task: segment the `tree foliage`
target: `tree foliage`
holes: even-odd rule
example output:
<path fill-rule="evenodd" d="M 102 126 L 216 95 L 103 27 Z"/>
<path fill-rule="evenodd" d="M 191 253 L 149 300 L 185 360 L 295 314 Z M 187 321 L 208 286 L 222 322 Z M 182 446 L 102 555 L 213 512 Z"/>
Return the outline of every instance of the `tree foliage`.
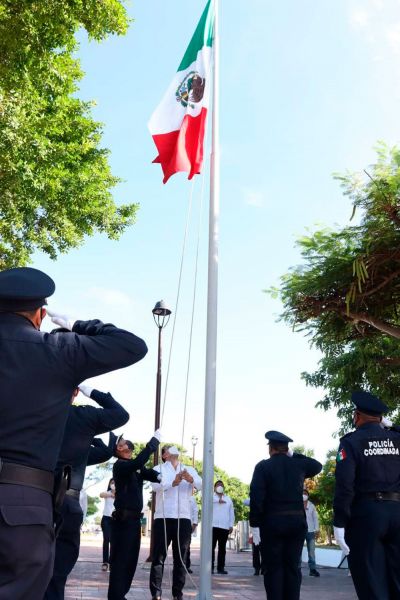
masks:
<path fill-rule="evenodd" d="M 83 75 L 79 62 L 73 53 L 79 48 L 74 33 L 83 27 L 91 38 L 100 41 L 112 33 L 124 34 L 128 26 L 126 11 L 119 0 L 22 0 L 18 2 L 0 0 L 0 268 L 27 264 L 31 255 L 37 248 L 55 259 L 57 255 L 81 244 L 85 235 L 92 235 L 95 231 L 104 232 L 111 238 L 117 238 L 128 225 L 134 222 L 137 205 L 116 205 L 110 191 L 119 181 L 111 172 L 108 162 L 109 151 L 101 147 L 102 125 L 92 119 L 91 112 L 92 103 L 77 98 L 78 83 Z"/>
<path fill-rule="evenodd" d="M 98 505 L 100 501 L 99 498 L 90 496 L 88 494 L 87 499 L 87 517 L 96 514 L 98 510 Z"/>
<path fill-rule="evenodd" d="M 326 389 L 326 395 L 319 404 L 324 408 L 337 407 L 345 427 L 349 423 L 351 391 L 358 388 L 367 388 L 379 395 L 394 411 L 398 411 L 400 350 L 398 339 L 400 335 L 400 318 L 398 311 L 400 292 L 400 150 L 380 144 L 377 150 L 377 162 L 362 174 L 348 174 L 336 176 L 353 205 L 353 217 L 356 210 L 361 213 L 359 222 L 335 231 L 326 229 L 313 232 L 299 239 L 298 244 L 304 262 L 282 277 L 280 290 L 269 290 L 281 297 L 284 307 L 282 318 L 296 331 L 303 331 L 323 354 L 318 370 L 313 374 L 303 373 L 306 384 Z"/>
<path fill-rule="evenodd" d="M 315 504 L 321 528 L 327 536 L 329 544 L 332 544 L 333 522 L 333 502 L 335 486 L 336 450 L 332 450 L 327 453 L 326 461 L 323 466 L 321 473 L 314 478 L 312 486 L 307 485 L 310 495 L 311 501 Z"/>

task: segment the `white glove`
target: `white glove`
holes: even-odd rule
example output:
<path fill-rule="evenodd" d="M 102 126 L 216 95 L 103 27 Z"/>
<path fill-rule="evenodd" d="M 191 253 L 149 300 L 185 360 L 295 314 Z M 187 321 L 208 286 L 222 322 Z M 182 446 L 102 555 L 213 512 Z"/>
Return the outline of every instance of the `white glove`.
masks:
<path fill-rule="evenodd" d="M 293 455 L 293 450 L 289 448 L 288 453 L 287 451 L 287 456 L 292 457 Z"/>
<path fill-rule="evenodd" d="M 380 421 L 380 425 L 383 429 L 386 428 L 390 428 L 393 426 L 393 422 L 389 419 L 383 416 L 382 415 L 381 423 Z"/>
<path fill-rule="evenodd" d="M 252 530 L 253 544 L 255 545 L 259 545 L 261 542 L 260 533 L 260 529 L 257 527 L 253 527 Z"/>
<path fill-rule="evenodd" d="M 70 330 L 71 332 L 76 319 L 73 319 L 66 315 L 59 314 L 55 312 L 50 309 L 46 308 L 46 310 L 47 314 L 51 317 L 51 321 L 59 326 Z"/>
<path fill-rule="evenodd" d="M 159 429 L 161 428 L 157 429 L 154 433 L 152 437 L 156 438 L 160 443 L 161 441 L 161 429 Z"/>
<path fill-rule="evenodd" d="M 94 388 L 88 385 L 82 384 L 81 383 L 78 387 L 82 394 L 83 394 L 89 398 L 91 397 L 91 392 L 92 392 Z"/>
<path fill-rule="evenodd" d="M 345 530 L 344 528 L 334 527 L 334 536 L 336 541 L 340 547 L 346 557 L 350 552 L 350 550 L 348 546 L 345 541 Z"/>

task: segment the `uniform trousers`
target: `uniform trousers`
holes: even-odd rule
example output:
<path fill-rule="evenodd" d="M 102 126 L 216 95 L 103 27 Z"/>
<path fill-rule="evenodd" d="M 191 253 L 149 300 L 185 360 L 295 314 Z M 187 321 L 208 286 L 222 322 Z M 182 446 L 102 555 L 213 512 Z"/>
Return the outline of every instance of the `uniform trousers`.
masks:
<path fill-rule="evenodd" d="M 190 541 L 187 549 L 186 558 L 186 568 L 189 570 L 191 567 L 191 557 L 190 553 L 191 545 L 191 539 Z"/>
<path fill-rule="evenodd" d="M 54 541 L 53 512 L 51 495 L 46 492 L 26 486 L 15 484 L 11 485 L 1 483 L 0 488 L 0 600 L 30 600 L 42 598 L 52 573 L 54 557 Z"/>
<path fill-rule="evenodd" d="M 353 503 L 351 518 L 346 530 L 346 541 L 350 549 L 348 560 L 350 570 L 359 600 L 398 600 L 400 596 L 400 502 L 382 501 L 367 498 Z"/>
<path fill-rule="evenodd" d="M 252 543 L 252 557 L 253 567 L 255 571 L 255 573 L 259 574 L 262 569 L 261 552 L 261 544 L 255 545 L 257 544 Z"/>
<path fill-rule="evenodd" d="M 191 523 L 190 519 L 168 519 L 156 518 L 153 525 L 154 531 L 154 536 L 153 559 L 150 574 L 150 591 L 153 597 L 162 595 L 162 583 L 164 568 L 164 564 L 167 554 L 167 549 L 172 541 L 173 564 L 172 581 L 172 596 L 180 600 L 182 597 L 182 591 L 184 587 L 186 578 L 186 573 L 185 564 L 187 551 L 191 538 Z M 178 539 L 178 520 L 179 522 L 179 542 Z"/>
<path fill-rule="evenodd" d="M 110 544 L 111 536 L 112 518 L 109 516 L 103 516 L 101 522 L 101 527 L 103 535 L 103 563 L 108 564 L 110 561 Z"/>
<path fill-rule="evenodd" d="M 262 550 L 262 561 L 264 572 L 264 584 L 268 600 L 300 600 L 301 572 L 299 564 L 307 527 L 305 515 L 281 514 L 266 516 L 260 529 Z"/>
<path fill-rule="evenodd" d="M 225 567 L 226 547 L 227 542 L 230 530 L 216 527 L 213 527 L 212 534 L 212 549 L 213 547 L 212 556 L 212 567 L 214 570 L 215 558 L 215 549 L 218 542 L 217 567 L 217 571 L 219 572 L 223 571 Z"/>
<path fill-rule="evenodd" d="M 43 600 L 64 600 L 65 587 L 68 576 L 74 567 L 79 557 L 80 541 L 80 530 L 83 519 L 83 513 L 78 499 L 67 495 L 64 500 L 61 510 L 61 525 L 57 533 L 53 574 L 48 586 Z"/>
<path fill-rule="evenodd" d="M 141 541 L 141 524 L 140 517 L 136 518 L 132 516 L 124 519 L 111 519 L 111 541 L 110 564 L 110 573 L 108 593 L 108 600 L 124 600 L 130 589 L 137 566 Z"/>

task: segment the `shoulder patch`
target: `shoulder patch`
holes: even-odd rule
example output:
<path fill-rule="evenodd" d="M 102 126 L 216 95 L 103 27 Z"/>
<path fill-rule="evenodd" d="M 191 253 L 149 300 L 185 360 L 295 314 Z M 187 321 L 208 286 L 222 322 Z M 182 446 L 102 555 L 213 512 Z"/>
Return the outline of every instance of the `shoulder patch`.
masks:
<path fill-rule="evenodd" d="M 336 459 L 337 462 L 341 462 L 347 458 L 347 455 L 344 448 L 342 448 L 338 451 Z"/>

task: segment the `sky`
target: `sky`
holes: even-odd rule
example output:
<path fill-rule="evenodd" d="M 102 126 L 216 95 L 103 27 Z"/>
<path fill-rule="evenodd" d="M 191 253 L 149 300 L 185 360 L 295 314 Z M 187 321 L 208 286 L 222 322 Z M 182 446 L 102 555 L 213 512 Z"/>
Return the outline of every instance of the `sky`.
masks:
<path fill-rule="evenodd" d="M 324 391 L 307 388 L 299 375 L 316 369 L 320 357 L 306 339 L 278 320 L 282 305 L 262 291 L 279 283 L 280 276 L 302 261 L 294 241 L 309 227 L 347 225 L 352 209 L 331 173 L 362 170 L 373 162 L 376 140 L 397 143 L 400 93 L 400 6 L 398 0 L 302 0 L 248 0 L 221 0 L 221 191 L 217 387 L 215 463 L 229 473 L 249 483 L 255 464 L 268 455 L 264 433 L 272 428 L 282 431 L 324 460 L 327 451 L 338 446 L 336 414 L 314 408 Z M 104 123 L 103 145 L 111 150 L 112 171 L 123 180 L 114 193 L 116 203 L 139 202 L 137 221 L 116 243 L 98 234 L 79 248 L 53 262 L 41 253 L 34 256 L 32 266 L 45 270 L 56 280 L 57 290 L 49 306 L 77 318 L 98 318 L 128 329 L 145 339 L 150 349 L 145 359 L 132 367 L 96 379 L 97 388 L 110 392 L 130 411 L 131 419 L 123 432 L 133 440 L 146 441 L 153 433 L 157 355 L 157 330 L 150 310 L 162 298 L 175 310 L 183 237 L 191 187 L 184 174 L 175 175 L 164 187 L 160 167 L 151 163 L 157 153 L 147 129 L 148 119 L 162 97 L 177 68 L 205 4 L 205 0 L 148 0 L 127 5 L 133 20 L 127 36 L 94 44 L 81 33 L 79 54 L 85 74 L 78 93 L 84 100 L 95 99 L 94 117 Z M 194 184 L 192 209 L 162 425 L 164 441 L 182 442 L 191 453 L 191 437 L 199 437 L 195 457 L 202 457 L 205 356 L 208 170 L 207 165 L 201 227 L 199 269 L 185 428 L 182 421 L 184 406 L 197 236 L 203 178 L 198 177 Z M 165 383 L 172 330 L 172 320 L 163 333 L 163 374 Z"/>

